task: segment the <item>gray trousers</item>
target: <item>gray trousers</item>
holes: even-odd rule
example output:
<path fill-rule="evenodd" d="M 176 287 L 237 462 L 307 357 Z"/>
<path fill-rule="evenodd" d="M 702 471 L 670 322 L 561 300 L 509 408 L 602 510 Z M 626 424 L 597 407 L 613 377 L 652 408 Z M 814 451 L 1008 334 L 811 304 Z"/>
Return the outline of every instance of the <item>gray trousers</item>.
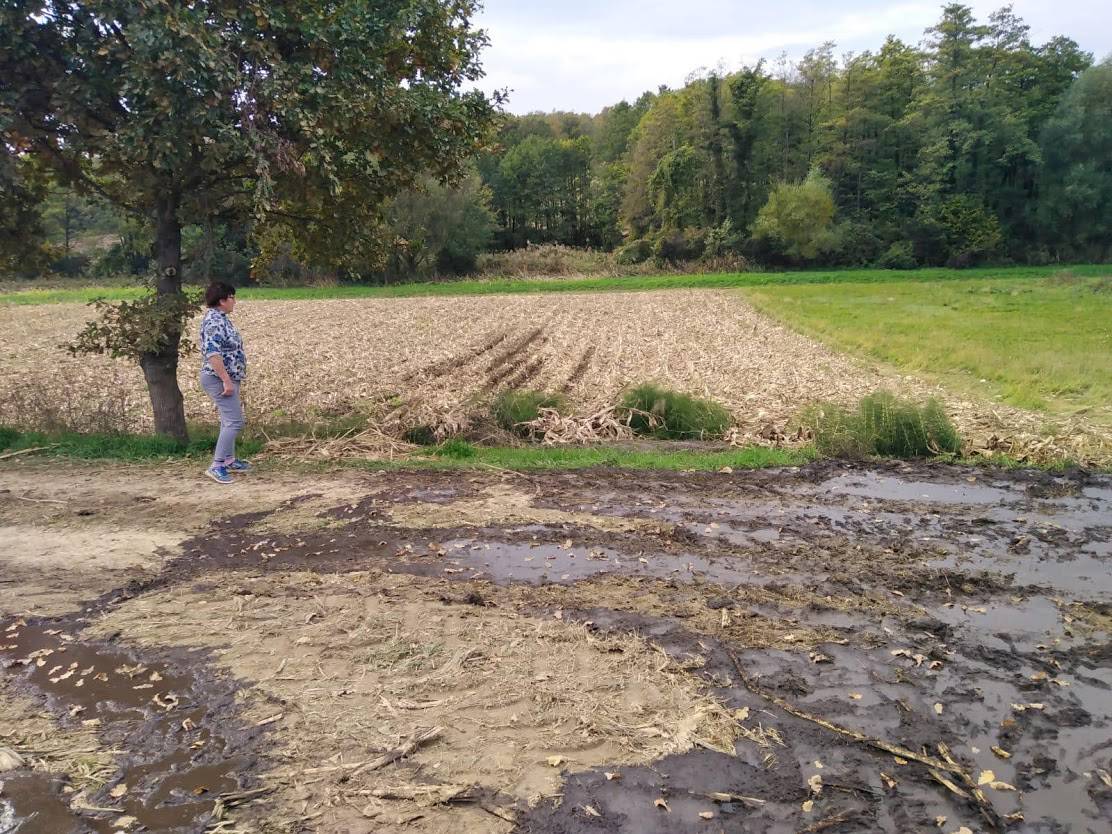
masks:
<path fill-rule="evenodd" d="M 234 391 L 231 395 L 223 396 L 223 382 L 213 375 L 202 373 L 200 377 L 201 386 L 213 401 L 219 413 L 220 429 L 212 466 L 220 466 L 232 463 L 235 459 L 235 440 L 246 424 L 240 396 L 240 382 L 233 381 Z"/>

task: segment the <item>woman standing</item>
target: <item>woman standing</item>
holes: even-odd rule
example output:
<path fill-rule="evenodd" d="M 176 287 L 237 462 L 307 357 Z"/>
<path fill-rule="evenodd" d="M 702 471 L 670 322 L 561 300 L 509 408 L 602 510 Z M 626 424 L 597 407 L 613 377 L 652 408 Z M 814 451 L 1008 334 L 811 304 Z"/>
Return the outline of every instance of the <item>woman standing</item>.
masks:
<path fill-rule="evenodd" d="M 246 377 L 246 357 L 241 336 L 229 318 L 236 305 L 235 288 L 225 283 L 213 282 L 205 293 L 206 310 L 200 328 L 200 343 L 203 359 L 200 377 L 201 386 L 213 401 L 219 413 L 220 431 L 212 464 L 205 474 L 219 484 L 233 483 L 232 472 L 246 472 L 251 464 L 235 456 L 235 441 L 245 424 L 240 394 L 241 383 Z"/>

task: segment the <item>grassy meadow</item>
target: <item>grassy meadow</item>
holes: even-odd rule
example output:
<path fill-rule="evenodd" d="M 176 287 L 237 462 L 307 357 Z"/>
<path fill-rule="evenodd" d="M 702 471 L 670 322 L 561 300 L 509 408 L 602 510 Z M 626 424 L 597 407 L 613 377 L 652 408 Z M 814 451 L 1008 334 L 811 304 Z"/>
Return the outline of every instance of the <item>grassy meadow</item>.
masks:
<path fill-rule="evenodd" d="M 675 289 L 724 289 L 769 286 L 930 283 L 994 280 L 1004 277 L 1014 280 L 1045 279 L 1061 271 L 1060 267 L 988 267 L 964 270 L 934 268 L 907 270 L 852 269 L 820 271 L 797 271 L 543 279 L 486 279 L 383 285 L 337 285 L 302 287 L 247 287 L 238 291 L 244 300 L 316 300 L 464 296 L 566 292 L 640 291 Z M 97 299 L 112 301 L 132 300 L 144 294 L 144 288 L 136 283 L 68 286 L 59 281 L 40 287 L 34 282 L 0 282 L 0 304 L 87 303 Z M 1096 265 L 1070 266 L 1070 272 L 1079 277 L 1098 277 L 1112 273 L 1112 268 Z"/>
<path fill-rule="evenodd" d="M 1075 271 L 1035 280 L 1017 278 L 889 283 L 857 283 L 767 286 L 746 291 L 746 298 L 762 311 L 835 348 L 864 355 L 963 392 L 994 398 L 1013 406 L 1060 415 L 1084 415 L 1094 422 L 1112 426 L 1112 277 L 1086 277 Z"/>

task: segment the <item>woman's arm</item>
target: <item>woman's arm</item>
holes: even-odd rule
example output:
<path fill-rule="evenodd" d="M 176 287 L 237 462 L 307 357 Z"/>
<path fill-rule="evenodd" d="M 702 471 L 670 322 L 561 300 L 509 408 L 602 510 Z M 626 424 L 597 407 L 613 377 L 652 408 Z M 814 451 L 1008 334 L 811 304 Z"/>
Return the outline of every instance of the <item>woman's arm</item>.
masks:
<path fill-rule="evenodd" d="M 222 356 L 217 352 L 206 357 L 210 366 L 217 376 L 223 382 L 223 396 L 230 396 L 235 392 L 234 385 L 225 367 Z"/>

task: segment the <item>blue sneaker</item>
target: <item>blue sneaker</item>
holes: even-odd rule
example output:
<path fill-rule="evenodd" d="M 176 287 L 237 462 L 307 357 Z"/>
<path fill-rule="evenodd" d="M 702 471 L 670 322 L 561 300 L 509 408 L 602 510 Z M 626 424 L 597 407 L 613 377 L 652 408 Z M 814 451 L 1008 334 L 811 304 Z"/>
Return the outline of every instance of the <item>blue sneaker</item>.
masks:
<path fill-rule="evenodd" d="M 206 470 L 205 475 L 220 484 L 230 484 L 234 482 L 226 466 L 213 466 Z"/>
<path fill-rule="evenodd" d="M 248 461 L 236 458 L 232 463 L 226 465 L 226 469 L 232 472 L 242 473 L 251 470 L 253 467 Z"/>

